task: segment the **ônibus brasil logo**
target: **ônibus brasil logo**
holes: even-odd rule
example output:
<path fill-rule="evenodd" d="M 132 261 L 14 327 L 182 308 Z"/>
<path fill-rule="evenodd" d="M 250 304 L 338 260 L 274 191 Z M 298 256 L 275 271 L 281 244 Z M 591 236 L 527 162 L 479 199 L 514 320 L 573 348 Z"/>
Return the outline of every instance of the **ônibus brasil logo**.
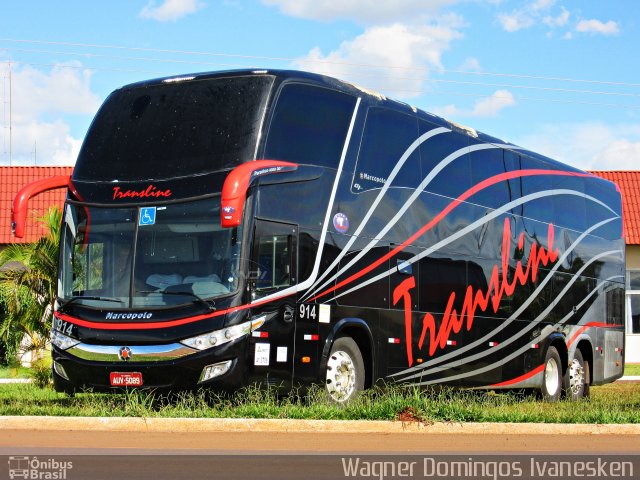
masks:
<path fill-rule="evenodd" d="M 57 480 L 67 480 L 67 472 L 73 468 L 73 462 L 69 461 L 61 461 L 53 458 L 41 459 L 37 457 L 21 456 L 10 456 L 8 460 L 9 474 L 9 478 L 13 480 L 17 478 L 30 479 Z"/>

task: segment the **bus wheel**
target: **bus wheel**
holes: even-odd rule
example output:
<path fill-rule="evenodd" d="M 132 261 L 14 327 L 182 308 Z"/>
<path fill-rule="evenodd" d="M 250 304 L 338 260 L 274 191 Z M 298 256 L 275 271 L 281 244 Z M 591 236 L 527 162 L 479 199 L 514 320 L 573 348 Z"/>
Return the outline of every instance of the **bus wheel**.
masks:
<path fill-rule="evenodd" d="M 332 400 L 338 403 L 345 403 L 353 399 L 356 394 L 364 389 L 365 371 L 363 357 L 355 341 L 349 337 L 341 337 L 336 339 L 332 346 L 327 363 L 326 372 L 326 388 L 329 395 Z"/>
<path fill-rule="evenodd" d="M 562 390 L 563 383 L 562 366 L 560 357 L 556 348 L 551 345 L 547 350 L 545 358 L 543 374 L 543 380 L 541 388 L 541 392 L 543 401 L 552 402 L 559 400 Z"/>
<path fill-rule="evenodd" d="M 564 395 L 571 400 L 578 400 L 589 395 L 588 374 L 588 366 L 584 361 L 580 350 L 576 349 L 573 358 L 569 364 L 564 379 Z"/>

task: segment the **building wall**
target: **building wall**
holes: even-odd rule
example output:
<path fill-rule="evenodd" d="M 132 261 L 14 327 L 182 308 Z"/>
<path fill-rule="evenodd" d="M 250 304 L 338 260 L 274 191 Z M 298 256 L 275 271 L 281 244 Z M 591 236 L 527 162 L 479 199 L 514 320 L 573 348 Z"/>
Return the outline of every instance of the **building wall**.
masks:
<path fill-rule="evenodd" d="M 627 321 L 627 330 L 625 352 L 625 363 L 640 363 L 640 331 L 633 332 L 631 320 L 632 309 L 631 302 L 632 297 L 637 299 L 640 295 L 637 290 L 628 290 L 627 295 L 626 309 Z M 627 271 L 635 270 L 640 272 L 640 245 L 627 245 L 626 252 L 626 264 Z M 632 312 L 637 315 L 639 312 Z"/>

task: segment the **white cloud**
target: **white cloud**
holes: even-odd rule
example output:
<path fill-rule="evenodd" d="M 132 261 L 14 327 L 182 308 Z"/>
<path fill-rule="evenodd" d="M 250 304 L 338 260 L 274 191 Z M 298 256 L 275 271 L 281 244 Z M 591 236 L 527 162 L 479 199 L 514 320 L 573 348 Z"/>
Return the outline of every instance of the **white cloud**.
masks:
<path fill-rule="evenodd" d="M 562 8 L 562 12 L 555 17 L 549 16 L 544 17 L 543 21 L 547 26 L 552 27 L 561 27 L 565 26 L 568 22 L 570 17 L 570 12 L 563 7 Z"/>
<path fill-rule="evenodd" d="M 556 0 L 536 0 L 531 4 L 530 9 L 533 11 L 542 11 L 547 10 L 553 6 L 556 2 Z"/>
<path fill-rule="evenodd" d="M 613 125 L 595 122 L 576 124 L 553 124 L 547 125 L 530 134 L 518 139 L 514 139 L 516 143 L 548 156 L 585 170 L 638 170 L 640 154 L 640 124 L 634 125 Z"/>
<path fill-rule="evenodd" d="M 171 21 L 175 21 L 187 15 L 194 13 L 201 9 L 206 5 L 198 0 L 165 0 L 162 4 L 158 5 L 152 0 L 142 9 L 139 15 L 143 18 L 156 20 L 162 22 Z"/>
<path fill-rule="evenodd" d="M 90 89 L 91 73 L 88 69 L 82 69 L 80 64 L 76 62 L 55 65 L 50 72 L 46 73 L 29 66 L 18 67 L 12 71 L 13 120 L 18 123 L 27 122 L 43 114 L 53 112 L 77 114 L 94 114 L 101 101 Z"/>
<path fill-rule="evenodd" d="M 9 162 L 9 143 L 11 143 L 11 159 L 13 164 L 34 164 L 34 160 L 39 165 L 74 165 L 82 139 L 73 137 L 70 126 L 60 119 L 65 114 L 93 116 L 101 103 L 100 98 L 92 92 L 90 87 L 91 75 L 89 71 L 82 69 L 80 64 L 74 63 L 54 66 L 50 72 L 43 72 L 28 66 L 15 65 L 12 71 L 12 97 L 11 142 L 9 142 L 9 118 L 2 118 L 2 144 L 3 150 L 0 154 L 0 159 L 4 165 Z"/>
<path fill-rule="evenodd" d="M 71 134 L 69 126 L 60 119 L 49 123 L 36 121 L 15 125 L 13 129 L 13 145 L 12 165 L 74 165 L 83 139 L 74 138 Z"/>
<path fill-rule="evenodd" d="M 376 26 L 368 28 L 360 35 L 352 40 L 343 42 L 337 49 L 325 55 L 317 46 L 306 57 L 296 60 L 295 67 L 326 74 L 378 90 L 393 96 L 411 97 L 419 94 L 431 68 L 442 68 L 441 56 L 454 40 L 462 38 L 462 34 L 455 28 L 461 24 L 459 17 L 449 15 L 436 24 L 426 25 L 408 25 L 397 23 L 385 26 Z M 377 72 L 371 65 L 381 66 Z M 366 70 L 358 67 L 363 65 L 367 65 Z"/>
<path fill-rule="evenodd" d="M 454 105 L 449 105 L 442 107 L 429 108 L 432 112 L 443 117 L 452 119 L 464 117 L 495 117 L 505 108 L 516 105 L 515 97 L 508 90 L 498 90 L 488 97 L 476 101 L 471 109 L 463 109 L 459 108 Z"/>
<path fill-rule="evenodd" d="M 532 27 L 542 23 L 552 28 L 564 27 L 568 23 L 571 13 L 564 7 L 560 5 L 560 11 L 552 16 L 552 10 L 556 3 L 556 0 L 537 0 L 531 3 L 526 4 L 520 8 L 516 9 L 509 13 L 500 13 L 497 20 L 505 31 L 514 32 Z"/>
<path fill-rule="evenodd" d="M 617 23 L 613 21 L 609 21 L 605 23 L 595 19 L 589 20 L 582 20 L 578 23 L 576 27 L 576 31 L 582 33 L 586 33 L 608 35 L 615 35 L 619 34 L 619 27 Z"/>
<path fill-rule="evenodd" d="M 498 21 L 507 32 L 514 32 L 523 29 L 528 28 L 534 25 L 535 21 L 533 17 L 526 13 L 521 11 L 515 11 L 509 14 L 503 13 L 498 16 Z"/>
<path fill-rule="evenodd" d="M 459 70 L 469 72 L 481 72 L 482 70 L 479 60 L 473 57 L 468 57 L 459 68 Z"/>
<path fill-rule="evenodd" d="M 326 21 L 346 18 L 363 23 L 391 23 L 397 21 L 435 14 L 440 8 L 462 1 L 460 0 L 396 0 L 392 1 L 378 0 L 262 0 L 263 4 L 277 7 L 284 13 L 291 16 Z"/>

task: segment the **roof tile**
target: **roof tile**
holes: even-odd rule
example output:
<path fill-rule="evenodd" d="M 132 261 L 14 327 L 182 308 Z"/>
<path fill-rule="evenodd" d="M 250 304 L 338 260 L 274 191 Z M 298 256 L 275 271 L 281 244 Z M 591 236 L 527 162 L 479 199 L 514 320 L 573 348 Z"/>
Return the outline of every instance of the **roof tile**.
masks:
<path fill-rule="evenodd" d="M 636 245 L 640 244 L 640 171 L 591 171 L 592 174 L 613 182 L 617 184 L 622 194 L 623 208 L 623 216 L 626 241 L 627 245 Z"/>
<path fill-rule="evenodd" d="M 22 166 L 20 167 L 0 167 L 0 244 L 33 242 L 44 235 L 46 231 L 37 220 L 44 215 L 50 206 L 57 205 L 62 208 L 66 193 L 66 189 L 60 189 L 48 191 L 34 197 L 29 203 L 29 209 L 24 239 L 18 239 L 11 234 L 11 215 L 13 199 L 19 190 L 26 185 L 34 181 L 58 175 L 71 175 L 73 167 L 50 167 Z"/>

